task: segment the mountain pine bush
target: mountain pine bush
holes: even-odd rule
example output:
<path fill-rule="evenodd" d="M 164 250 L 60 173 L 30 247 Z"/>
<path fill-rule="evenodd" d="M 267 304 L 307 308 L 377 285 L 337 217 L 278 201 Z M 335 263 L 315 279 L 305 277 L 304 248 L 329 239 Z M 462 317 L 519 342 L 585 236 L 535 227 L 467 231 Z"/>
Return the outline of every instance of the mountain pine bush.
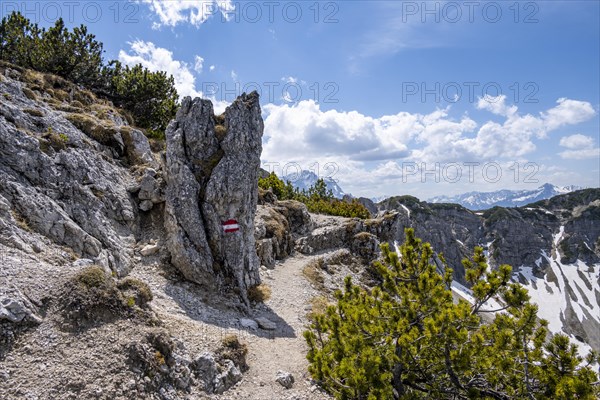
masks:
<path fill-rule="evenodd" d="M 277 196 L 278 200 L 291 200 L 296 198 L 297 191 L 289 181 L 284 183 L 281 179 L 280 180 L 274 172 L 271 172 L 267 177 L 263 178 L 259 178 L 258 184 L 260 188 L 267 190 L 272 189 L 273 193 Z"/>
<path fill-rule="evenodd" d="M 94 35 L 88 33 L 87 29 L 84 25 L 74 28 L 71 33 L 65 26 L 64 22 L 61 17 L 56 21 L 54 26 L 47 29 L 38 27 L 16 11 L 2 19 L 0 26 L 0 58 L 13 64 L 43 72 L 51 73 L 60 76 L 77 84 L 81 84 L 89 87 L 98 84 L 102 65 L 103 44 L 97 41 Z"/>
<path fill-rule="evenodd" d="M 105 79 L 109 80 L 107 84 L 111 98 L 115 104 L 131 112 L 137 126 L 146 130 L 150 137 L 164 138 L 164 133 L 169 122 L 175 117 L 177 110 L 178 95 L 174 85 L 174 78 L 161 71 L 157 72 L 152 72 L 138 64 L 134 67 L 124 66 L 119 62 L 114 60 L 109 67 L 105 67 L 104 72 Z"/>
<path fill-rule="evenodd" d="M 140 65 L 123 67 L 119 61 L 112 61 L 105 65 L 102 57 L 104 44 L 96 40 L 95 35 L 88 33 L 87 26 L 76 27 L 70 32 L 61 17 L 48 29 L 40 28 L 18 12 L 14 12 L 3 18 L 0 24 L 0 59 L 19 66 L 46 73 L 54 74 L 106 97 L 132 114 L 135 124 L 146 131 L 149 136 L 157 138 L 164 138 L 164 132 L 168 124 L 176 115 L 178 98 L 173 77 L 161 71 L 152 72 Z"/>
<path fill-rule="evenodd" d="M 511 266 L 503 265 L 493 272 L 489 269 L 482 249 L 477 247 L 471 260 L 463 260 L 467 280 L 472 286 L 474 302 L 455 301 L 451 292 L 452 270 L 446 266 L 441 254 L 435 255 L 430 245 L 416 238 L 412 229 L 407 229 L 405 241 L 398 254 L 391 252 L 387 243 L 382 246 L 383 261 L 374 264 L 380 283 L 368 290 L 358 287 L 347 277 L 344 290 L 336 292 L 337 304 L 329 306 L 325 313 L 317 315 L 304 335 L 309 347 L 309 371 L 325 390 L 339 399 L 550 399 L 596 399 L 600 393 L 597 373 L 591 367 L 599 359 L 594 351 L 585 360 L 577 355 L 577 347 L 564 335 L 556 335 L 548 339 L 547 321 L 537 319 L 537 305 L 531 303 L 527 290 L 518 284 L 510 282 Z M 490 323 L 482 319 L 482 305 L 492 298 L 500 298 L 504 306 L 494 314 Z M 444 272 L 440 273 L 433 259 L 441 260 Z"/>
<path fill-rule="evenodd" d="M 300 190 L 294 187 L 290 181 L 284 182 L 273 172 L 264 178 L 260 178 L 258 183 L 259 187 L 266 190 L 271 189 L 279 200 L 294 200 L 299 201 L 305 204 L 310 212 L 339 216 L 352 218 L 355 217 L 365 219 L 370 217 L 370 213 L 362 204 L 355 200 L 348 202 L 334 198 L 332 191 L 328 189 L 323 179 L 319 179 L 307 190 Z"/>

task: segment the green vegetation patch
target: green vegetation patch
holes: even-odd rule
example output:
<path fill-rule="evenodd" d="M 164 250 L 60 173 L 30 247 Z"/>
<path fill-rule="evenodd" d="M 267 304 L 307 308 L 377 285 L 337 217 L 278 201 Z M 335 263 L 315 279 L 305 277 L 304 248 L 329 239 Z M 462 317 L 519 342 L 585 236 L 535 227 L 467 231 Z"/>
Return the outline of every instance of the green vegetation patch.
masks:
<path fill-rule="evenodd" d="M 323 273 L 325 266 L 325 262 L 322 257 L 318 257 L 305 265 L 302 272 L 306 279 L 317 289 L 321 291 L 325 291 L 325 279 Z"/>
<path fill-rule="evenodd" d="M 146 307 L 148 303 L 153 300 L 153 295 L 151 290 L 149 286 L 144 282 L 140 280 L 135 278 L 127 277 L 120 281 L 117 286 L 123 293 L 126 298 L 127 298 L 129 307 L 136 305 L 142 308 Z"/>
<path fill-rule="evenodd" d="M 96 100 L 93 93 L 97 93 L 113 102 L 116 106 L 126 109 L 131 117 L 130 124 L 134 123 L 151 137 L 164 139 L 164 132 L 168 124 L 176 115 L 178 98 L 174 78 L 161 71 L 153 72 L 139 64 L 134 66 L 124 66 L 118 61 L 104 62 L 103 57 L 103 44 L 83 25 L 69 29 L 61 17 L 50 28 L 42 28 L 16 11 L 3 18 L 0 24 L 0 57 L 4 65 L 13 65 L 20 70 L 22 79 L 29 87 L 23 89 L 23 93 L 31 100 L 37 100 L 34 90 L 50 93 L 53 99 L 62 102 L 71 101 L 74 108 L 90 107 Z M 82 85 L 85 89 L 81 90 L 77 87 Z"/>
<path fill-rule="evenodd" d="M 87 114 L 71 113 L 65 117 L 78 129 L 84 133 L 89 137 L 104 145 L 112 145 L 115 141 L 115 137 L 119 132 L 117 127 L 111 123 L 101 121 Z"/>
<path fill-rule="evenodd" d="M 382 261 L 374 263 L 373 268 L 379 277 L 372 288 L 356 286 L 348 276 L 343 287 L 335 293 L 335 303 L 324 307 L 324 311 L 315 314 L 304 336 L 308 345 L 309 372 L 324 390 L 337 399 L 558 399 L 596 399 L 599 394 L 597 367 L 598 355 L 594 351 L 584 360 L 578 356 L 577 347 L 563 334 L 549 335 L 548 322 L 537 317 L 538 306 L 532 303 L 526 289 L 511 280 L 512 268 L 505 264 L 494 270 L 490 269 L 482 248 L 476 246 L 472 258 L 463 260 L 467 281 L 473 292 L 473 303 L 462 300 L 455 301 L 451 290 L 453 271 L 446 265 L 442 275 L 433 261 L 435 255 L 430 245 L 416 238 L 412 229 L 405 229 L 405 240 L 398 254 L 391 252 L 388 244 L 382 245 Z M 483 306 L 490 298 L 500 298 L 502 313 L 497 313 L 492 320 L 481 316 L 486 312 Z"/>
<path fill-rule="evenodd" d="M 259 188 L 266 190 L 272 190 L 278 200 L 295 200 L 304 203 L 310 212 L 353 218 L 354 217 L 365 219 L 370 218 L 370 212 L 361 203 L 354 199 L 349 202 L 344 201 L 334 198 L 333 193 L 327 187 L 323 179 L 319 179 L 310 189 L 301 191 L 293 187 L 292 183 L 288 181 L 284 183 L 274 172 L 263 178 L 259 178 L 258 184 Z"/>
<path fill-rule="evenodd" d="M 508 209 L 501 207 L 497 206 L 483 212 L 483 216 L 485 219 L 485 225 L 490 226 L 504 219 L 510 219 L 514 217 Z"/>
<path fill-rule="evenodd" d="M 243 373 L 249 369 L 247 362 L 248 347 L 246 343 L 242 342 L 236 334 L 228 334 L 221 340 L 221 346 L 217 349 L 216 353 L 218 361 L 231 360 Z"/>
<path fill-rule="evenodd" d="M 22 111 L 25 112 L 25 113 L 35 117 L 42 117 L 45 115 L 43 111 L 39 109 L 31 108 L 27 108 Z"/>
<path fill-rule="evenodd" d="M 67 135 L 63 134 L 56 133 L 52 128 L 48 128 L 47 132 L 43 134 L 41 139 L 37 139 L 39 140 L 40 149 L 45 153 L 51 155 L 52 151 L 59 152 L 66 149 L 69 139 Z"/>
<path fill-rule="evenodd" d="M 107 273 L 101 266 L 90 266 L 84 268 L 71 277 L 66 283 L 60 299 L 62 315 L 64 316 L 68 326 L 75 329 L 84 329 L 94 325 L 111 322 L 117 319 L 126 317 L 147 316 L 140 308 L 144 308 L 153 297 L 150 288 L 143 282 L 133 278 L 126 278 L 117 283 L 112 275 Z"/>

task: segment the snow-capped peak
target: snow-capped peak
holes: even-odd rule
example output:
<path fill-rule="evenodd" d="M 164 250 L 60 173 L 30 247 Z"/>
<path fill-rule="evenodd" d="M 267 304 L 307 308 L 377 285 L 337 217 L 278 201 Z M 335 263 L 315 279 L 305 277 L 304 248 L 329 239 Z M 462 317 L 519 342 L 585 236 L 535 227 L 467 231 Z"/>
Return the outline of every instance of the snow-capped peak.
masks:
<path fill-rule="evenodd" d="M 521 206 L 538 201 L 548 199 L 557 195 L 568 193 L 582 188 L 572 185 L 561 187 L 547 183 L 535 189 L 531 190 L 511 190 L 505 189 L 492 192 L 471 192 L 459 195 L 451 196 L 440 196 L 429 199 L 428 201 L 434 203 L 457 203 L 469 209 L 476 210 L 488 209 L 495 206 L 512 207 L 516 207 Z"/>
<path fill-rule="evenodd" d="M 299 173 L 293 173 L 283 177 L 283 181 L 290 181 L 294 187 L 300 190 L 307 190 L 316 183 L 319 178 L 313 171 L 304 170 Z M 324 181 L 328 189 L 330 189 L 335 197 L 340 199 L 344 197 L 345 193 L 333 178 L 329 177 L 321 177 Z"/>

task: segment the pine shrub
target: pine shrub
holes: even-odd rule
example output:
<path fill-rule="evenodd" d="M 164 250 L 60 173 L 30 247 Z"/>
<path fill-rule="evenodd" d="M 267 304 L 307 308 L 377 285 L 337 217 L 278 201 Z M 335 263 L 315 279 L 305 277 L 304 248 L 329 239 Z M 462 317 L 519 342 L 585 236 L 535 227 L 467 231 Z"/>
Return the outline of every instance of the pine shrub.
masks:
<path fill-rule="evenodd" d="M 591 366 L 599 359 L 594 351 L 584 360 L 577 355 L 577 347 L 563 334 L 548 336 L 547 321 L 537 319 L 538 306 L 532 303 L 526 289 L 510 281 L 511 266 L 503 265 L 491 271 L 481 248 L 476 247 L 472 259 L 463 260 L 467 280 L 473 292 L 473 305 L 464 300 L 455 301 L 451 291 L 452 269 L 445 265 L 443 257 L 434 253 L 430 245 L 415 238 L 413 229 L 406 229 L 406 239 L 398 254 L 391 252 L 387 244 L 382 245 L 383 261 L 373 264 L 380 283 L 367 291 L 346 278 L 344 289 L 335 293 L 336 304 L 328 306 L 325 312 L 314 316 L 311 326 L 304 334 L 308 347 L 309 373 L 325 390 L 339 399 L 594 399 L 599 395 L 598 376 Z M 498 299 L 501 305 L 489 323 L 483 320 L 484 306 L 491 298 Z"/>

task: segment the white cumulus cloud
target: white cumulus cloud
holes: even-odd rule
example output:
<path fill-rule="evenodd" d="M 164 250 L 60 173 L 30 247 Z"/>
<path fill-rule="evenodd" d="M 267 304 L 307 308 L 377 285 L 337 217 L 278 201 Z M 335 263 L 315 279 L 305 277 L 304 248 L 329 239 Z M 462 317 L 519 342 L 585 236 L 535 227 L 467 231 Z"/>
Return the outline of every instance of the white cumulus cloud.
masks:
<path fill-rule="evenodd" d="M 346 112 L 333 110 L 323 111 L 318 104 L 310 100 L 302 101 L 295 105 L 266 105 L 265 133 L 268 139 L 264 152 L 266 158 L 288 157 L 297 158 L 299 153 L 310 157 L 339 156 L 343 155 L 358 161 L 379 161 L 410 157 L 422 161 L 449 162 L 460 160 L 474 160 L 481 161 L 516 158 L 529 154 L 536 149 L 534 138 L 544 139 L 550 131 L 565 125 L 574 125 L 592 117 L 596 113 L 590 103 L 564 99 L 559 100 L 559 105 L 535 116 L 529 114 L 520 115 L 516 106 L 505 105 L 505 97 L 501 96 L 495 101 L 480 100 L 477 107 L 505 117 L 505 122 L 487 121 L 480 125 L 466 114 L 457 120 L 449 117 L 449 108 L 437 110 L 425 115 L 402 112 L 375 118 L 354 111 Z M 569 140 L 585 140 L 578 137 Z"/>
<path fill-rule="evenodd" d="M 332 156 L 350 157 L 357 161 L 383 160 L 408 156 L 408 150 L 405 143 L 413 134 L 419 126 L 418 118 L 407 113 L 375 119 L 356 112 L 343 112 L 334 110 L 322 111 L 319 105 L 312 100 L 304 100 L 293 106 L 268 104 L 263 107 L 268 116 L 265 120 L 265 128 L 266 142 L 263 153 L 265 159 L 281 161 L 296 161 L 300 158 L 309 159 L 322 159 Z"/>
<path fill-rule="evenodd" d="M 200 56 L 196 55 L 195 58 L 194 70 L 199 73 L 200 73 L 204 70 L 203 69 L 204 58 Z"/>
<path fill-rule="evenodd" d="M 454 134 L 449 135 L 445 129 L 443 137 L 428 135 L 426 139 L 428 145 L 419 153 L 423 158 L 434 159 L 440 161 L 471 158 L 477 160 L 490 160 L 498 158 L 517 158 L 533 152 L 536 148 L 533 139 L 537 138 L 542 139 L 547 137 L 548 133 L 563 126 L 578 124 L 595 116 L 595 111 L 590 103 L 562 98 L 557 101 L 558 105 L 536 116 L 529 114 L 522 115 L 518 113 L 518 109 L 515 105 L 510 106 L 506 104 L 506 96 L 502 95 L 495 98 L 487 97 L 478 101 L 477 108 L 486 110 L 506 118 L 503 124 L 491 121 L 485 122 L 478 130 L 474 138 L 464 135 L 465 131 L 456 130 Z"/>
<path fill-rule="evenodd" d="M 596 159 L 600 159 L 600 148 L 594 147 L 595 143 L 594 138 L 580 134 L 575 134 L 573 135 L 561 137 L 559 145 L 568 149 L 559 153 L 560 157 L 564 159 L 571 159 L 580 160 L 596 158 Z"/>
<path fill-rule="evenodd" d="M 596 112 L 590 103 L 582 101 L 573 100 L 564 98 L 561 98 L 557 100 L 558 105 L 544 113 L 542 113 L 542 117 L 548 130 L 553 130 L 568 124 L 575 124 L 586 121 L 596 114 Z"/>
<path fill-rule="evenodd" d="M 294 77 L 290 76 L 287 77 L 283 77 L 280 79 L 286 83 L 288 83 L 293 84 L 298 83 L 298 79 Z"/>
<path fill-rule="evenodd" d="M 565 147 L 571 149 L 577 149 L 588 148 L 592 147 L 594 143 L 594 138 L 580 134 L 575 134 L 568 136 L 562 137 L 559 142 L 560 146 Z"/>
<path fill-rule="evenodd" d="M 167 49 L 158 47 L 151 42 L 147 42 L 139 40 L 130 43 L 131 48 L 129 53 L 121 49 L 118 57 L 120 61 L 127 65 L 134 66 L 132 65 L 140 64 L 152 71 L 164 71 L 168 74 L 174 77 L 176 88 L 180 96 L 202 97 L 202 93 L 196 90 L 195 86 L 196 82 L 194 75 L 190 70 L 187 64 L 173 58 L 173 53 Z"/>
<path fill-rule="evenodd" d="M 159 21 L 154 23 L 154 28 L 159 28 L 162 26 L 168 26 L 173 27 L 179 24 L 185 23 L 189 23 L 197 27 L 207 21 L 211 16 L 220 15 L 227 21 L 232 17 L 231 13 L 235 10 L 235 6 L 231 0 L 141 0 L 143 4 L 147 4 L 151 12 L 155 14 Z"/>
<path fill-rule="evenodd" d="M 477 108 L 480 109 L 485 109 L 495 114 L 507 117 L 513 115 L 517 112 L 517 107 L 513 105 L 508 107 L 505 102 L 506 100 L 506 95 L 495 96 L 497 97 L 487 95 L 478 99 Z"/>
<path fill-rule="evenodd" d="M 594 159 L 600 159 L 600 148 L 591 148 L 587 149 L 567 150 L 559 153 L 560 157 L 564 159 L 571 159 L 580 160 L 596 158 Z"/>
<path fill-rule="evenodd" d="M 480 99 L 475 107 L 503 117 L 503 121 L 489 121 L 477 122 L 466 114 L 457 119 L 449 115 L 450 108 L 439 109 L 427 114 L 401 112 L 376 118 L 353 111 L 323 110 L 320 105 L 311 100 L 305 100 L 293 105 L 286 104 L 280 105 L 268 104 L 263 107 L 265 115 L 265 131 L 263 151 L 263 161 L 278 162 L 282 165 L 291 162 L 300 163 L 306 170 L 315 162 L 321 163 L 333 162 L 340 166 L 338 177 L 343 187 L 348 191 L 355 190 L 357 194 L 374 187 L 376 181 L 392 182 L 402 176 L 402 164 L 408 162 L 424 162 L 428 165 L 470 162 L 498 162 L 510 165 L 516 161 L 525 162 L 525 156 L 535 151 L 537 142 L 546 138 L 549 133 L 561 127 L 580 123 L 593 117 L 597 113 L 589 102 L 566 99 L 559 99 L 556 106 L 534 115 L 519 113 L 518 107 L 507 104 L 504 95 L 494 99 Z M 576 154 L 566 151 L 560 154 L 564 158 L 588 158 L 599 155 L 594 148 Z M 568 141 L 589 144 L 589 140 L 577 137 Z M 387 190 L 385 185 L 377 189 Z"/>

